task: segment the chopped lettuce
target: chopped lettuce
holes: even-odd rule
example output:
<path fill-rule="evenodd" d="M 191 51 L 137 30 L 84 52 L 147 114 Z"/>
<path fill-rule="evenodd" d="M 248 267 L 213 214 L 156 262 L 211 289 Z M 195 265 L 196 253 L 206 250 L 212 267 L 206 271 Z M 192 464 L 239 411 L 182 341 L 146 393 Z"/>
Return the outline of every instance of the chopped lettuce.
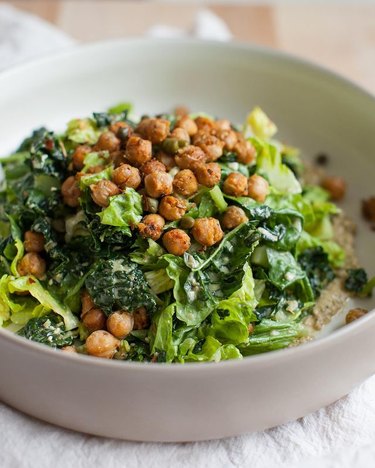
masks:
<path fill-rule="evenodd" d="M 95 144 L 97 141 L 100 134 L 98 130 L 94 121 L 90 119 L 73 119 L 68 123 L 66 132 L 65 134 L 67 139 L 74 143 L 81 144 L 87 143 L 88 144 Z"/>
<path fill-rule="evenodd" d="M 252 139 L 253 142 L 257 150 L 257 160 L 256 162 L 257 172 L 268 180 L 271 186 L 277 193 L 288 194 L 301 193 L 302 189 L 300 184 L 293 172 L 289 167 L 282 163 L 282 159 L 281 154 L 277 148 L 273 145 L 262 141 L 258 139 Z"/>
<path fill-rule="evenodd" d="M 110 166 L 105 169 L 97 173 L 93 174 L 86 175 L 80 178 L 80 189 L 84 191 L 85 190 L 90 186 L 90 185 L 95 184 L 101 180 L 105 179 L 110 180 L 113 169 L 111 166 Z"/>
<path fill-rule="evenodd" d="M 78 320 L 67 306 L 61 303 L 49 293 L 35 277 L 31 276 L 24 276 L 15 279 L 11 279 L 8 284 L 9 292 L 13 294 L 27 292 L 32 296 L 46 309 L 51 310 L 62 317 L 65 324 L 66 330 L 71 330 L 77 327 L 78 323 Z"/>
<path fill-rule="evenodd" d="M 210 333 L 223 343 L 230 343 L 236 345 L 246 341 L 249 333 L 248 328 L 250 323 L 256 320 L 256 316 L 254 312 L 257 302 L 254 289 L 255 285 L 250 265 L 246 263 L 243 268 L 244 272 L 242 279 L 242 284 L 240 288 L 231 294 L 228 299 L 221 300 L 212 316 Z"/>
<path fill-rule="evenodd" d="M 197 344 L 183 357 L 183 362 L 199 362 L 210 361 L 217 362 L 230 359 L 241 359 L 242 355 L 236 346 L 230 344 L 222 345 L 218 340 L 211 336 L 208 336 L 201 345 Z"/>
<path fill-rule="evenodd" d="M 119 195 L 114 196 L 110 198 L 109 206 L 101 211 L 97 213 L 100 219 L 102 224 L 108 225 L 121 228 L 124 233 L 131 236 L 131 232 L 130 228 L 139 223 L 142 218 L 142 196 L 132 188 L 127 188 L 126 191 Z"/>
<path fill-rule="evenodd" d="M 84 166 L 82 170 L 83 173 L 87 173 L 89 169 L 96 166 L 100 166 L 104 164 L 107 164 L 109 159 L 109 154 L 106 150 L 101 152 L 92 152 L 87 154 L 84 159 Z"/>
<path fill-rule="evenodd" d="M 292 321 L 281 322 L 265 319 L 255 326 L 254 332 L 250 336 L 248 343 L 239 346 L 239 349 L 243 356 L 248 356 L 284 348 L 296 342 L 296 340 L 304 338 L 307 334 L 305 329 L 302 324 Z"/>
<path fill-rule="evenodd" d="M 248 116 L 246 120 L 245 127 L 245 131 L 249 126 L 255 136 L 261 139 L 267 140 L 273 137 L 277 132 L 277 127 L 270 119 L 260 107 L 255 107 L 252 111 Z"/>

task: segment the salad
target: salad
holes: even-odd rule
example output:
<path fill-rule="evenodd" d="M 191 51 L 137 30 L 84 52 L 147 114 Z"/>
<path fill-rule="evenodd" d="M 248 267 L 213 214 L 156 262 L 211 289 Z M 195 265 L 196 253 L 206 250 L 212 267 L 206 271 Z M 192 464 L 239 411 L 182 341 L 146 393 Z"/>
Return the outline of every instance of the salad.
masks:
<path fill-rule="evenodd" d="M 31 340 L 65 351 L 118 360 L 185 363 L 234 359 L 287 347 L 308 339 L 319 325 L 316 319 L 322 294 L 331 284 L 346 285 L 346 289 L 364 295 L 369 293 L 374 283 L 358 265 L 348 246 L 335 241 L 335 220 L 340 218 L 340 210 L 329 198 L 340 198 L 345 190 L 342 181 L 326 179 L 321 185 L 309 183 L 297 150 L 274 139 L 277 127 L 260 108 L 254 108 L 241 128 L 226 119 L 216 119 L 204 114 L 191 114 L 181 107 L 171 114 L 134 118 L 130 104 L 125 103 L 90 117 L 70 121 L 62 135 L 41 127 L 23 141 L 16 153 L 1 160 L 4 174 L 0 197 L 0 326 Z"/>

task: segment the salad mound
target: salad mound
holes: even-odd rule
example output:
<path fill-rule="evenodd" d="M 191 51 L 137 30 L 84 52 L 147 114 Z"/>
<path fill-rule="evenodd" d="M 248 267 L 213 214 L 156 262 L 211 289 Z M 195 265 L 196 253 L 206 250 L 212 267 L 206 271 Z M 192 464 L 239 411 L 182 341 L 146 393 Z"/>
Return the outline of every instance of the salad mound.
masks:
<path fill-rule="evenodd" d="M 260 108 L 254 108 L 241 129 L 226 119 L 215 119 L 205 114 L 190 114 L 182 109 L 154 117 L 133 118 L 130 104 L 121 104 L 106 112 L 94 113 L 93 117 L 71 120 L 64 134 L 57 134 L 41 127 L 24 140 L 16 153 L 2 160 L 4 179 L 2 183 L 0 225 L 1 234 L 0 325 L 28 339 L 67 351 L 120 360 L 163 362 L 196 362 L 232 359 L 287 347 L 307 337 L 310 332 L 304 320 L 311 315 L 322 291 L 334 278 L 345 257 L 344 250 L 334 241 L 331 217 L 339 212 L 323 188 L 302 182 L 303 167 L 297 150 L 274 139 L 277 128 Z"/>

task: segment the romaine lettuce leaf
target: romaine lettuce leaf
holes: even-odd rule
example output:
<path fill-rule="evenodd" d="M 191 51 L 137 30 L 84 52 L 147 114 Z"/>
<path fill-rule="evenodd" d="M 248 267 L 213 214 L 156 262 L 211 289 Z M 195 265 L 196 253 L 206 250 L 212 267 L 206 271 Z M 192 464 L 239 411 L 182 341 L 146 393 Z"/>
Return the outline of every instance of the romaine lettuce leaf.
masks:
<path fill-rule="evenodd" d="M 248 356 L 280 349 L 287 347 L 308 334 L 302 324 L 292 321 L 280 322 L 272 320 L 264 319 L 255 327 L 254 331 L 250 336 L 248 343 L 243 345 L 239 345 L 239 350 L 244 356 Z"/>
<path fill-rule="evenodd" d="M 24 276 L 9 281 L 8 286 L 10 293 L 23 292 L 27 292 L 32 296 L 46 309 L 51 310 L 59 315 L 63 318 L 65 324 L 66 330 L 72 330 L 78 326 L 78 320 L 67 306 L 61 303 L 47 291 L 35 277 L 31 276 Z"/>
<path fill-rule="evenodd" d="M 79 144 L 83 144 L 86 143 L 91 144 L 95 144 L 98 139 L 100 134 L 98 130 L 94 120 L 88 119 L 73 119 L 68 123 L 67 128 L 65 134 L 66 138 L 72 142 Z"/>
<path fill-rule="evenodd" d="M 101 211 L 97 213 L 100 219 L 102 224 L 108 225 L 121 228 L 122 231 L 129 236 L 131 236 L 131 227 L 139 223 L 142 218 L 142 197 L 138 192 L 131 188 L 127 188 L 126 191 L 119 195 L 114 196 L 110 198 L 109 206 Z"/>
<path fill-rule="evenodd" d="M 257 172 L 265 177 L 269 182 L 271 186 L 277 193 L 288 194 L 300 193 L 302 190 L 301 186 L 291 169 L 282 163 L 281 155 L 278 149 L 274 145 L 266 143 L 258 139 L 252 139 L 252 141 L 257 150 L 257 158 L 256 162 Z"/>
<path fill-rule="evenodd" d="M 253 311 L 256 306 L 257 302 L 254 289 L 255 286 L 250 265 L 246 263 L 243 268 L 244 272 L 242 279 L 242 286 L 227 299 L 221 300 L 211 318 L 211 326 L 208 333 L 224 343 L 230 343 L 236 345 L 245 342 L 249 336 L 248 327 L 250 323 L 257 320 L 257 318 Z"/>
<path fill-rule="evenodd" d="M 261 108 L 257 106 L 251 112 L 247 117 L 245 125 L 245 134 L 249 126 L 251 129 L 253 134 L 258 138 L 267 140 L 271 138 L 276 134 L 278 129 L 275 125 Z"/>
<path fill-rule="evenodd" d="M 200 362 L 209 361 L 218 362 L 223 360 L 234 359 L 241 359 L 242 355 L 236 346 L 229 344 L 222 345 L 218 340 L 211 336 L 208 336 L 204 341 L 202 345 L 200 346 L 195 345 L 193 349 L 188 352 L 183 358 L 183 362 Z"/>
<path fill-rule="evenodd" d="M 109 152 L 107 151 L 103 151 L 99 152 L 92 152 L 87 154 L 84 159 L 84 166 L 82 170 L 83 173 L 87 173 L 88 170 L 93 167 L 108 164 L 109 156 Z"/>
<path fill-rule="evenodd" d="M 50 311 L 50 308 L 44 306 L 31 296 L 21 296 L 10 293 L 9 286 L 10 282 L 15 278 L 9 275 L 4 275 L 0 280 L 0 326 L 9 321 L 16 325 L 25 325 L 30 319 L 44 315 Z"/>
<path fill-rule="evenodd" d="M 172 331 L 173 317 L 175 313 L 175 304 L 170 304 L 169 306 L 162 310 L 157 313 L 154 318 L 153 322 L 156 332 L 151 338 L 152 339 L 151 348 L 153 354 L 158 353 L 165 353 L 165 362 L 171 362 L 175 356 L 176 351 L 172 339 Z"/>

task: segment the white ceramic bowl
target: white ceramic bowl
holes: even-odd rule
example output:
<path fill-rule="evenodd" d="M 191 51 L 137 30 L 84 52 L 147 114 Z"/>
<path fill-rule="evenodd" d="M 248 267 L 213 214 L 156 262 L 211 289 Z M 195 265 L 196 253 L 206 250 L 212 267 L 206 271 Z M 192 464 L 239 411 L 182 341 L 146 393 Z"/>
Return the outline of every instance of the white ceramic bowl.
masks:
<path fill-rule="evenodd" d="M 272 51 L 241 45 L 190 41 L 170 42 L 143 40 L 128 40 L 89 45 L 13 69 L 0 75 L 0 149 L 4 154 L 13 149 L 28 132 L 42 124 L 59 129 L 69 118 L 104 109 L 122 100 L 131 100 L 140 113 L 161 112 L 181 103 L 241 122 L 249 109 L 258 103 L 278 123 L 281 138 L 302 148 L 307 156 L 323 150 L 332 156 L 331 170 L 346 177 L 349 187 L 345 208 L 359 224 L 358 248 L 363 265 L 374 275 L 375 234 L 360 219 L 360 199 L 374 193 L 375 117 L 375 99 L 347 81 L 311 64 Z M 16 408 L 44 420 L 72 429 L 105 436 L 146 441 L 186 441 L 218 438 L 267 428 L 307 414 L 341 397 L 375 371 L 375 314 L 369 314 L 365 318 L 315 341 L 298 347 L 234 361 L 215 364 L 163 365 L 114 362 L 63 354 L 0 330 L 0 399 Z"/>

